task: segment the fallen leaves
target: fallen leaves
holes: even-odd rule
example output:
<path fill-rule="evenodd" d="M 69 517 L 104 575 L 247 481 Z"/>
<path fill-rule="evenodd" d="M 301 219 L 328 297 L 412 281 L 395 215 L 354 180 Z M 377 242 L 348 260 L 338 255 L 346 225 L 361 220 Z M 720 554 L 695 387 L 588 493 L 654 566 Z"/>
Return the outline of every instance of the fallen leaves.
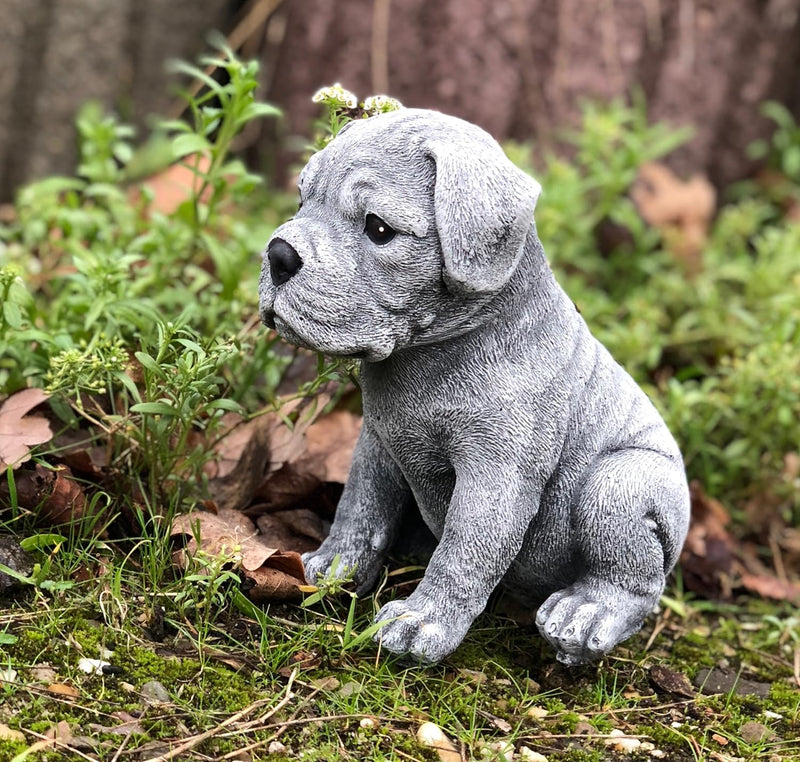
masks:
<path fill-rule="evenodd" d="M 700 257 L 707 238 L 708 230 L 716 207 L 716 191 L 707 178 L 696 174 L 684 182 L 665 165 L 657 163 L 648 163 L 640 167 L 639 174 L 631 192 L 631 196 L 641 215 L 649 224 L 659 229 L 663 234 L 668 248 L 684 262 L 689 273 L 696 273 L 700 268 Z"/>
<path fill-rule="evenodd" d="M 693 698 L 697 693 L 690 683 L 686 675 L 680 672 L 675 671 L 664 665 L 653 665 L 649 671 L 649 675 L 652 682 L 659 688 L 664 691 L 686 698 Z"/>
<path fill-rule="evenodd" d="M 284 551 L 267 545 L 252 521 L 242 513 L 229 509 L 224 509 L 217 514 L 209 512 L 195 512 L 177 517 L 173 523 L 172 536 L 188 535 L 188 545 L 174 554 L 174 562 L 185 570 L 200 550 L 212 557 L 227 559 L 233 567 L 238 568 L 253 584 L 246 591 L 253 600 L 289 600 L 301 597 L 301 587 L 305 585 L 304 571 L 300 555 L 293 551 Z"/>
<path fill-rule="evenodd" d="M 788 570 L 781 565 L 778 551 L 773 553 L 774 570 L 767 567 L 760 559 L 755 545 L 738 541 L 727 529 L 730 519 L 728 512 L 722 503 L 706 494 L 699 482 L 693 481 L 691 485 L 692 511 L 692 521 L 681 557 L 681 567 L 687 588 L 704 597 L 714 599 L 731 599 L 734 590 L 742 588 L 767 598 L 800 602 L 800 580 L 790 578 Z"/>
<path fill-rule="evenodd" d="M 36 511 L 40 524 L 50 526 L 69 523 L 83 517 L 87 503 L 83 488 L 73 477 L 72 471 L 66 466 L 50 468 L 37 463 L 33 469 L 20 469 L 15 475 L 15 490 L 17 502 L 21 507 Z M 7 500 L 10 494 L 8 481 L 0 481 L 0 501 Z"/>
<path fill-rule="evenodd" d="M 8 397 L 0 406 L 0 470 L 9 467 L 16 468 L 30 459 L 30 448 L 50 441 L 53 435 L 49 421 L 44 417 L 28 414 L 32 409 L 46 401 L 50 397 L 43 390 L 35 388 L 22 390 Z"/>

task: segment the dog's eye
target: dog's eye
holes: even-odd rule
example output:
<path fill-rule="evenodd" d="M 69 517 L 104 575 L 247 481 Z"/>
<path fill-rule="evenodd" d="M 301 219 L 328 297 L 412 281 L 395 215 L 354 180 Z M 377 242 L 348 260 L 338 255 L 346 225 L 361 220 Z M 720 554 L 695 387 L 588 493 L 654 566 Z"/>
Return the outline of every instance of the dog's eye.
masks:
<path fill-rule="evenodd" d="M 392 240 L 396 235 L 396 231 L 380 218 L 376 215 L 372 214 L 368 214 L 366 218 L 365 232 L 371 241 L 376 244 L 381 245 L 385 244 Z"/>

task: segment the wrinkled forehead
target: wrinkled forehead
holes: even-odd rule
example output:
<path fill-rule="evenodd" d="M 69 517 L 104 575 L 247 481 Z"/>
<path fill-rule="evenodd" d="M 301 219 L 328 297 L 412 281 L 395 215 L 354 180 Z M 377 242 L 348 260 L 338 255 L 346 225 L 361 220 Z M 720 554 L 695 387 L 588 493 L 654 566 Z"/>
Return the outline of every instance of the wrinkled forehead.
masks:
<path fill-rule="evenodd" d="M 381 130 L 379 134 L 359 132 L 340 136 L 322 151 L 312 156 L 300 176 L 299 185 L 304 203 L 314 201 L 338 208 L 345 216 L 357 219 L 367 212 L 392 216 L 390 211 L 400 212 L 410 228 L 424 232 L 419 226 L 422 219 L 430 216 L 432 205 L 432 187 L 436 176 L 432 159 L 422 151 L 420 140 L 399 140 L 399 134 Z"/>

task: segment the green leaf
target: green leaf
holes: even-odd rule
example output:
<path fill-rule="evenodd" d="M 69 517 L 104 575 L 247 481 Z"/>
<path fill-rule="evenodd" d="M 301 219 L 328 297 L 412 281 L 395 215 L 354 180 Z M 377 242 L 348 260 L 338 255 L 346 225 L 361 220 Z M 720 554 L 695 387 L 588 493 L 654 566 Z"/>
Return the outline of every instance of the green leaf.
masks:
<path fill-rule="evenodd" d="M 208 140 L 204 137 L 195 133 L 187 133 L 175 137 L 172 142 L 172 150 L 174 158 L 178 159 L 191 154 L 202 153 L 211 149 L 211 145 Z"/>
<path fill-rule="evenodd" d="M 13 645 L 18 641 L 18 637 L 10 633 L 6 632 L 2 632 L 0 635 L 0 645 Z"/>
<path fill-rule="evenodd" d="M 15 580 L 23 584 L 31 585 L 35 584 L 31 578 L 21 574 L 14 570 L 4 564 L 0 563 L 0 571 Z"/>
<path fill-rule="evenodd" d="M 5 301 L 3 304 L 3 314 L 5 322 L 12 328 L 19 329 L 22 327 L 22 313 L 18 304 L 11 301 Z"/>
<path fill-rule="evenodd" d="M 240 404 L 233 400 L 225 398 L 214 400 L 206 405 L 206 410 L 223 410 L 238 413 L 244 415 L 246 411 Z"/>
<path fill-rule="evenodd" d="M 19 543 L 21 548 L 26 551 L 37 550 L 66 542 L 67 538 L 60 534 L 56 533 L 44 533 L 30 536 L 23 539 Z"/>
<path fill-rule="evenodd" d="M 165 373 L 154 358 L 145 352 L 138 351 L 134 353 L 135 357 L 144 368 L 155 374 L 160 378 L 165 378 Z"/>
<path fill-rule="evenodd" d="M 159 401 L 155 402 L 150 402 L 138 403 L 130 407 L 130 411 L 135 413 L 154 414 L 169 416 L 176 416 L 180 413 L 173 406 L 165 402 Z"/>

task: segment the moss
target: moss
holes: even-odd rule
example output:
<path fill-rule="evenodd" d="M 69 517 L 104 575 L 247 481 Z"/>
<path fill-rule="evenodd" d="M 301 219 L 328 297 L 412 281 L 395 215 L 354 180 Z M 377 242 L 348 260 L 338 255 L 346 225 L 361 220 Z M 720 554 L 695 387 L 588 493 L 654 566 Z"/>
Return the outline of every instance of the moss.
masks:
<path fill-rule="evenodd" d="M 7 740 L 0 740 L 0 759 L 9 760 L 26 749 L 28 745 L 27 743 L 21 741 L 19 742 Z"/>

